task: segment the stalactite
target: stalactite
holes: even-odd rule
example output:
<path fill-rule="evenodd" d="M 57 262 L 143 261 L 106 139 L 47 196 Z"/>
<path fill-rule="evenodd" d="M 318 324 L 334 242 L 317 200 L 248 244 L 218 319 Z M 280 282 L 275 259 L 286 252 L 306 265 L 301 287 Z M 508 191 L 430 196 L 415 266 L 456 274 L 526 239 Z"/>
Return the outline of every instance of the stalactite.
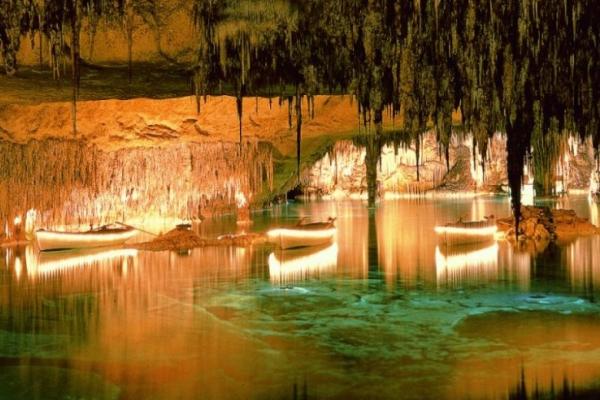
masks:
<path fill-rule="evenodd" d="M 201 108 L 201 97 L 200 80 L 199 71 L 195 71 L 194 78 L 193 77 L 194 92 L 196 107 L 196 114 L 200 116 Z"/>
<path fill-rule="evenodd" d="M 297 174 L 298 184 L 300 184 L 301 178 L 301 150 L 302 128 L 302 94 L 301 87 L 298 83 L 296 86 L 296 119 L 296 146 L 297 168 Z"/>
<path fill-rule="evenodd" d="M 73 9 L 71 13 L 71 58 L 72 80 L 72 119 L 73 135 L 77 135 L 77 104 L 80 81 L 80 41 L 81 19 L 81 0 L 74 0 Z"/>
<path fill-rule="evenodd" d="M 247 145 L 243 154 L 239 155 L 236 144 L 219 144 L 215 143 L 174 145 L 163 148 L 132 148 L 106 152 L 88 145 L 82 140 L 31 141 L 24 145 L 0 141 L 0 217 L 9 221 L 31 209 L 40 210 L 40 227 L 100 224 L 120 219 L 123 213 L 130 218 L 143 220 L 147 218 L 174 218 L 199 217 L 207 212 L 224 212 L 235 206 L 235 193 L 244 187 L 253 198 L 257 198 L 265 191 L 272 190 L 273 176 L 272 146 L 261 144 Z"/>
<path fill-rule="evenodd" d="M 198 30 L 197 57 L 191 70 L 200 71 L 193 88 L 199 112 L 199 94 L 209 94 L 216 82 L 241 90 L 237 98 L 241 140 L 241 102 L 246 95 L 258 95 L 264 86 L 279 81 L 282 103 L 288 95 L 288 125 L 292 128 L 293 94 L 285 93 L 286 85 L 301 83 L 307 96 L 309 119 L 314 117 L 314 96 L 323 88 L 356 94 L 359 124 L 369 131 L 372 116 L 376 131 L 380 130 L 378 110 L 388 110 L 394 124 L 394 117 L 399 110 L 405 127 L 418 143 L 427 121 L 432 120 L 441 143 L 439 152 L 445 154 L 452 135 L 451 111 L 460 107 L 465 130 L 474 134 L 480 153 L 486 147 L 485 142 L 492 132 L 509 130 L 519 117 L 527 127 L 528 100 L 539 102 L 543 117 L 540 141 L 546 143 L 553 133 L 548 127 L 549 121 L 557 120 L 559 133 L 567 129 L 593 138 L 595 144 L 600 143 L 598 100 L 600 94 L 598 44 L 600 39 L 595 2 L 587 0 L 542 3 L 538 0 L 443 2 L 438 0 L 405 2 L 369 0 L 342 3 L 321 1 L 301 2 L 269 14 L 272 3 L 258 0 L 247 7 L 211 0 L 193 0 L 194 25 Z M 91 26 L 97 18 L 126 25 L 129 14 L 123 10 L 136 2 L 87 2 L 83 0 L 45 0 L 35 2 L 16 0 L 0 10 L 0 39 L 7 73 L 15 74 L 20 36 L 38 31 L 47 38 L 54 79 L 65 73 L 67 63 L 65 37 L 70 35 L 71 64 L 73 71 L 73 132 L 77 130 L 76 112 L 79 80 L 79 30 L 82 19 L 87 17 Z M 534 143 L 530 141 L 522 145 L 526 150 Z"/>
<path fill-rule="evenodd" d="M 292 112 L 293 102 L 293 98 L 292 96 L 288 96 L 287 100 L 288 110 L 288 126 L 290 130 L 292 127 Z"/>
<path fill-rule="evenodd" d="M 379 137 L 368 133 L 366 135 L 366 151 L 365 155 L 366 173 L 367 186 L 368 204 L 370 208 L 374 207 L 377 197 L 377 167 L 380 157 Z"/>
<path fill-rule="evenodd" d="M 39 42 L 38 47 L 39 55 L 39 67 L 41 71 L 44 67 L 43 50 L 43 34 L 41 30 L 38 33 L 38 40 Z"/>
<path fill-rule="evenodd" d="M 242 127 L 243 123 L 243 99 L 245 92 L 245 86 L 243 83 L 239 88 L 236 95 L 236 103 L 237 113 L 239 124 L 239 144 L 240 152 L 242 151 L 243 129 Z"/>
<path fill-rule="evenodd" d="M 416 165 L 416 179 L 418 183 L 420 180 L 420 163 L 421 143 L 421 134 L 417 132 L 415 139 L 415 145 Z"/>

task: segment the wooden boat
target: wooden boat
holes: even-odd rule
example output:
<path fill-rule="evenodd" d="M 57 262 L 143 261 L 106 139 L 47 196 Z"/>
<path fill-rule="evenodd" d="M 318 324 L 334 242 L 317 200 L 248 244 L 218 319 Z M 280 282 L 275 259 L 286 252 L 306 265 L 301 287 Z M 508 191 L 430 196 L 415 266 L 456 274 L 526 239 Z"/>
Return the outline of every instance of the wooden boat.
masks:
<path fill-rule="evenodd" d="M 41 251 L 56 250 L 75 249 L 99 247 L 119 245 L 122 244 L 137 234 L 136 228 L 128 226 L 116 227 L 104 226 L 97 229 L 81 232 L 66 232 L 39 230 L 36 233 L 36 239 L 38 246 Z"/>
<path fill-rule="evenodd" d="M 494 217 L 491 216 L 479 221 L 464 221 L 460 220 L 457 222 L 435 227 L 435 231 L 441 241 L 448 244 L 463 244 L 481 242 L 493 240 L 497 230 L 496 222 Z"/>
<path fill-rule="evenodd" d="M 328 222 L 306 223 L 308 224 L 301 223 L 292 227 L 285 227 L 273 229 L 267 232 L 267 240 L 282 249 L 288 249 L 313 246 L 320 246 L 329 244 L 333 241 L 336 231 L 333 218 L 329 218 Z"/>

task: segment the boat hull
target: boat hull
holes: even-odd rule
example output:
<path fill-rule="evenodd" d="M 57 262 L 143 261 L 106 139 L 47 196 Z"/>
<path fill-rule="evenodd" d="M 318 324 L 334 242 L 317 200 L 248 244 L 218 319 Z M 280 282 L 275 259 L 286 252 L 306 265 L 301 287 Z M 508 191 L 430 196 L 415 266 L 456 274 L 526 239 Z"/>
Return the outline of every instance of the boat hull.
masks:
<path fill-rule="evenodd" d="M 138 233 L 135 229 L 110 232 L 86 233 L 68 232 L 40 231 L 36 232 L 36 241 L 38 246 L 41 251 L 58 250 L 91 248 L 120 245 L 133 237 Z"/>
<path fill-rule="evenodd" d="M 323 246 L 332 243 L 336 232 L 336 227 L 331 227 L 326 229 L 311 230 L 288 228 L 279 228 L 271 230 L 267 233 L 267 241 L 283 249 L 287 249 L 317 246 Z"/>

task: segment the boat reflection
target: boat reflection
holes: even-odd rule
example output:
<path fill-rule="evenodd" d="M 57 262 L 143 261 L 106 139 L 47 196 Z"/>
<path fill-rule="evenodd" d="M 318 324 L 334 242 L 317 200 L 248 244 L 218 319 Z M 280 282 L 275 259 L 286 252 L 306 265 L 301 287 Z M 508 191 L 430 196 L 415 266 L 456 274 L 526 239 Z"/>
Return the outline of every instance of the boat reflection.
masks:
<path fill-rule="evenodd" d="M 566 248 L 566 263 L 568 275 L 568 279 L 572 288 L 581 290 L 588 295 L 593 295 L 600 286 L 600 236 L 594 236 L 590 237 L 580 238 Z"/>
<path fill-rule="evenodd" d="M 588 199 L 589 206 L 590 210 L 590 222 L 596 226 L 600 226 L 600 203 L 599 203 L 590 196 Z"/>
<path fill-rule="evenodd" d="M 89 267 L 92 267 L 98 264 L 111 264 L 114 262 L 121 262 L 123 272 L 126 273 L 128 267 L 131 261 L 135 265 L 138 253 L 137 249 L 110 248 L 91 249 L 76 251 L 40 252 L 35 251 L 30 245 L 25 252 L 25 262 L 28 276 L 31 278 L 49 276 L 66 270 Z"/>
<path fill-rule="evenodd" d="M 311 278 L 317 278 L 329 273 L 334 273 L 337 267 L 338 247 L 337 242 L 325 247 L 317 247 L 292 250 L 285 250 L 273 252 L 268 256 L 269 275 L 272 283 L 283 284 L 305 280 Z"/>
<path fill-rule="evenodd" d="M 474 282 L 489 281 L 497 278 L 498 274 L 498 257 L 499 247 L 496 242 L 483 243 L 457 246 L 436 246 L 435 257 L 436 272 L 438 285 L 446 285 L 453 286 L 467 281 Z"/>

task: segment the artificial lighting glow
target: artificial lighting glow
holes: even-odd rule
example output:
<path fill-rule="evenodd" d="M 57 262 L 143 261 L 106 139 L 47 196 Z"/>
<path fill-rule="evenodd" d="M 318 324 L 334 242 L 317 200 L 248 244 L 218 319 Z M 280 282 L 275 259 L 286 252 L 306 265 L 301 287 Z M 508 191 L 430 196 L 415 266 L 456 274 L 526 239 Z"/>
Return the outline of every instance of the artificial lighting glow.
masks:
<path fill-rule="evenodd" d="M 35 235 L 35 228 L 37 217 L 37 210 L 35 209 L 29 209 L 26 214 L 25 217 L 25 233 L 26 239 L 30 241 L 34 239 Z"/>
<path fill-rule="evenodd" d="M 29 273 L 36 275 L 47 275 L 69 269 L 90 266 L 96 263 L 108 261 L 124 258 L 125 263 L 128 257 L 137 257 L 138 253 L 137 249 L 120 249 L 98 250 L 90 250 L 82 252 L 37 253 L 32 250 L 26 252 L 26 259 Z M 124 268 L 127 269 L 127 264 L 124 264 Z"/>
<path fill-rule="evenodd" d="M 319 276 L 326 272 L 330 272 L 335 269 L 337 265 L 338 245 L 335 243 L 321 250 L 310 249 L 294 250 L 275 252 L 271 253 L 268 258 L 269 272 L 270 281 L 276 283 L 281 283 L 304 280 L 312 276 Z"/>
<path fill-rule="evenodd" d="M 435 256 L 436 273 L 438 281 L 456 281 L 462 278 L 488 276 L 492 276 L 497 273 L 498 255 L 499 247 L 495 241 L 492 245 L 482 248 L 470 251 L 450 252 L 444 254 L 439 246 L 436 247 Z"/>
<path fill-rule="evenodd" d="M 248 204 L 248 202 L 245 196 L 242 191 L 237 191 L 235 195 L 235 199 L 237 207 L 238 208 L 242 208 L 247 206 Z"/>
<path fill-rule="evenodd" d="M 533 206 L 534 204 L 535 194 L 535 190 L 533 184 L 529 183 L 525 184 L 523 184 L 521 194 L 521 204 L 524 205 L 529 206 Z"/>
<path fill-rule="evenodd" d="M 472 236 L 493 236 L 497 231 L 497 225 L 491 225 L 483 227 L 476 228 L 472 228 L 452 226 L 436 226 L 434 229 L 437 234 L 463 235 Z"/>
<path fill-rule="evenodd" d="M 20 216 L 16 216 L 14 219 L 14 226 L 17 226 L 21 224 L 22 220 Z"/>
<path fill-rule="evenodd" d="M 23 268 L 23 266 L 20 255 L 15 257 L 15 262 L 14 266 L 15 272 L 17 279 L 21 279 L 20 278 Z"/>
<path fill-rule="evenodd" d="M 496 263 L 498 251 L 499 248 L 497 243 L 494 243 L 487 247 L 471 251 L 457 252 L 454 254 L 443 254 L 439 246 L 436 246 L 436 251 L 435 255 L 436 263 L 436 269 L 439 275 L 439 270 L 455 270 L 470 266 L 486 264 L 492 263 Z"/>
<path fill-rule="evenodd" d="M 137 234 L 137 230 L 124 230 L 120 232 L 110 233 L 83 233 L 44 231 L 37 231 L 36 234 L 37 243 L 40 250 L 57 249 L 63 249 L 82 248 L 106 246 L 123 243 Z"/>

